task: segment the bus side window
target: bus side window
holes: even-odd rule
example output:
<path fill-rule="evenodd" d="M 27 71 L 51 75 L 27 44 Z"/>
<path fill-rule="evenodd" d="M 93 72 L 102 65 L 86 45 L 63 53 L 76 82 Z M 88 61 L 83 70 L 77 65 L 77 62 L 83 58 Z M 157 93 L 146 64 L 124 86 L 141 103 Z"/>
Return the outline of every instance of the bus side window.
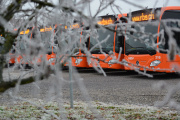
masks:
<path fill-rule="evenodd" d="M 35 38 L 35 33 L 32 33 L 32 38 Z"/>
<path fill-rule="evenodd" d="M 28 38 L 31 38 L 31 34 L 28 34 Z"/>
<path fill-rule="evenodd" d="M 86 42 L 85 42 L 87 50 L 89 47 L 89 39 L 88 37 Z"/>
<path fill-rule="evenodd" d="M 176 41 L 177 45 L 177 46 L 180 50 L 180 32 L 178 31 L 172 31 L 174 35 L 173 36 Z"/>
<path fill-rule="evenodd" d="M 164 48 L 166 50 L 168 50 L 169 46 L 168 48 L 168 44 L 169 38 L 166 32 L 164 32 L 164 37 L 165 41 Z"/>
<path fill-rule="evenodd" d="M 16 46 L 16 43 L 13 43 L 12 50 L 11 52 L 13 53 L 17 52 L 16 51 L 14 47 Z"/>
<path fill-rule="evenodd" d="M 89 39 L 91 38 L 87 38 L 87 40 L 85 42 L 85 46 L 89 51 Z M 85 53 L 83 49 L 81 49 L 81 53 Z"/>
<path fill-rule="evenodd" d="M 176 40 L 177 46 L 178 47 L 180 48 L 180 32 L 178 31 L 176 31 L 172 30 L 171 33 L 173 34 L 173 38 Z M 164 34 L 165 43 L 163 48 L 166 50 L 170 49 L 169 48 L 168 41 L 169 43 L 169 37 L 167 33 L 165 31 Z"/>
<path fill-rule="evenodd" d="M 82 33 L 81 40 L 83 40 L 85 44 L 86 49 L 89 50 L 89 46 L 90 38 L 88 37 L 87 39 L 87 33 L 83 31 Z M 85 53 L 83 49 L 81 49 L 81 53 Z M 85 30 L 86 30 L 86 29 L 85 28 Z"/>
<path fill-rule="evenodd" d="M 121 36 L 117 35 L 116 37 L 115 48 L 115 52 L 118 53 L 120 52 L 120 48 L 121 46 L 122 50 L 121 54 L 124 54 L 124 36 Z"/>
<path fill-rule="evenodd" d="M 130 31 L 130 35 L 133 35 L 135 33 L 131 30 Z M 135 28 L 134 24 L 133 26 L 132 24 L 131 29 L 136 29 Z"/>
<path fill-rule="evenodd" d="M 180 29 L 180 22 L 179 24 L 180 16 L 180 10 L 167 10 L 169 11 L 165 11 L 162 17 L 162 20 L 166 20 L 165 23 L 165 24 L 167 28 L 167 29 L 171 29 L 173 28 L 178 29 L 176 28 Z M 169 48 L 168 44 L 169 40 L 169 37 L 166 31 L 163 27 L 162 23 L 160 27 L 161 29 L 164 29 L 164 36 L 165 42 L 165 43 L 162 48 L 165 50 L 168 50 Z M 180 48 L 180 33 L 179 31 L 171 30 L 171 32 L 173 36 L 173 37 L 176 41 L 178 47 Z M 173 20 L 173 21 L 171 20 L 172 18 Z"/>

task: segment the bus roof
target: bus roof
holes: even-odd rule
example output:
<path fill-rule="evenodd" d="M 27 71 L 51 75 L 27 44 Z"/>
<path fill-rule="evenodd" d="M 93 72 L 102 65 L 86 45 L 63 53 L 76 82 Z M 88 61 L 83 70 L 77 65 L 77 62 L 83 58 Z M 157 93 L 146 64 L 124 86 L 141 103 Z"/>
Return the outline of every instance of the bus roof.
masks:
<path fill-rule="evenodd" d="M 118 14 L 118 16 L 117 20 L 118 20 L 123 17 L 127 17 L 127 13 L 122 13 L 124 14 Z"/>
<path fill-rule="evenodd" d="M 156 15 L 158 11 L 162 13 L 164 12 L 162 11 L 169 10 L 180 10 L 180 6 L 166 6 L 168 7 L 164 7 L 152 8 L 140 10 L 129 13 L 130 15 L 131 13 L 131 20 L 135 22 L 146 21 L 151 20 L 155 20 L 160 18 Z M 163 14 L 158 14 L 161 15 Z"/>

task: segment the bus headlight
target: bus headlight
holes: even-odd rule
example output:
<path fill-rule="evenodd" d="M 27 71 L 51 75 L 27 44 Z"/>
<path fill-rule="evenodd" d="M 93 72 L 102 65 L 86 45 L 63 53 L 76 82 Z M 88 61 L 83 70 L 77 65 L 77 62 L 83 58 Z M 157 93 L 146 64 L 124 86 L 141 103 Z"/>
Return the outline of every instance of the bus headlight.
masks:
<path fill-rule="evenodd" d="M 52 62 L 56 61 L 55 60 L 55 58 L 51 58 L 47 61 Z"/>
<path fill-rule="evenodd" d="M 162 62 L 158 60 L 154 60 L 156 61 L 152 61 L 150 65 L 151 67 L 156 66 L 157 66 Z"/>
<path fill-rule="evenodd" d="M 108 64 L 112 64 L 117 63 L 117 60 L 113 59 L 109 61 Z"/>
<path fill-rule="evenodd" d="M 83 60 L 81 59 L 76 59 L 75 63 L 77 64 L 81 64 L 79 63 Z"/>

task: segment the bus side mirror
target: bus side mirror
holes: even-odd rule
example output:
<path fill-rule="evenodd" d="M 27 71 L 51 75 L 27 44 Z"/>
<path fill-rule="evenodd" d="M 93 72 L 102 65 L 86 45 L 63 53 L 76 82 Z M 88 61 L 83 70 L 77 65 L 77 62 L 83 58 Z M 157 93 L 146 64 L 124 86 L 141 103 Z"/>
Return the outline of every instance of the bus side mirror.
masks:
<path fill-rule="evenodd" d="M 131 29 L 130 34 L 130 35 L 134 35 L 132 34 L 134 33 Z M 135 27 L 136 26 L 132 26 L 130 27 L 134 29 Z"/>
<path fill-rule="evenodd" d="M 56 40 L 53 42 L 56 44 L 58 44 L 58 41 Z"/>

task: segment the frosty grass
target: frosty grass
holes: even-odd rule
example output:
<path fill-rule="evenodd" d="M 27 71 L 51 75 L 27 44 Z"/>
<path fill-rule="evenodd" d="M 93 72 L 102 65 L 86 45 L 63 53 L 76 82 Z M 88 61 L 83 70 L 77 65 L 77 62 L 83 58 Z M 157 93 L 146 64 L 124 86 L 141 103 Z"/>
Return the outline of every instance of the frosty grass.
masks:
<path fill-rule="evenodd" d="M 90 109 L 86 103 L 82 102 L 74 102 L 74 109 L 71 109 L 69 103 L 64 103 L 63 105 L 63 109 L 59 108 L 57 102 L 50 102 L 46 103 L 41 100 L 36 100 L 35 102 L 38 106 L 33 105 L 27 102 L 17 103 L 12 105 L 0 106 L 0 120 L 12 119 L 15 120 L 35 120 L 39 119 L 46 120 L 53 120 L 58 119 L 55 117 L 59 117 L 59 119 L 63 119 L 61 117 L 64 115 L 66 119 L 75 120 L 96 120 L 100 119 L 96 117 L 92 111 L 94 111 L 95 110 L 100 118 L 107 120 L 128 120 L 139 119 L 148 120 L 146 119 L 153 120 L 176 120 L 180 119 L 180 114 L 176 111 L 165 108 L 158 108 L 150 106 L 143 106 L 124 104 L 126 105 L 121 105 L 107 104 L 100 102 L 91 102 L 91 106 L 95 109 L 94 110 Z M 42 107 L 37 107 L 40 106 Z"/>

